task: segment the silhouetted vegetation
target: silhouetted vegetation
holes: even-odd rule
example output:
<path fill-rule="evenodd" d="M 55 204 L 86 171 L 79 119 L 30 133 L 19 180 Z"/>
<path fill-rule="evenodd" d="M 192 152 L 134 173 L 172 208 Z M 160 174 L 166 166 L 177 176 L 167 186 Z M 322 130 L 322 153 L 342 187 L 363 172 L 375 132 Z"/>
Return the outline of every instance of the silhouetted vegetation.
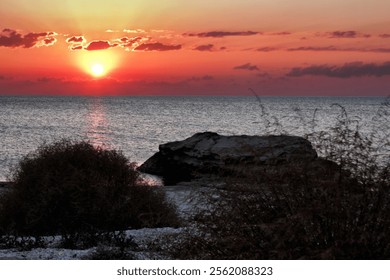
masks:
<path fill-rule="evenodd" d="M 307 122 L 302 117 L 302 125 L 305 129 L 306 135 L 322 158 L 312 164 L 294 162 L 265 168 L 261 166 L 239 166 L 220 177 L 226 183 L 217 188 L 210 188 L 203 194 L 206 201 L 183 233 L 166 240 L 166 245 L 149 243 L 147 248 L 178 259 L 390 259 L 390 157 L 389 100 L 385 100 L 376 117 L 374 133 L 364 133 L 359 120 L 350 116 L 340 105 L 340 114 L 335 123 L 327 131 L 316 131 L 316 109 L 313 113 L 313 118 Z M 170 226 L 179 225 L 174 208 L 165 200 L 165 194 L 158 188 L 142 185 L 139 174 L 129 166 L 128 160 L 119 152 L 95 148 L 86 142 L 74 143 L 66 140 L 50 145 L 45 145 L 23 159 L 13 173 L 13 186 L 0 198 L 0 230 L 4 235 L 0 240 L 2 248 L 18 248 L 25 250 L 44 245 L 40 235 L 62 234 L 61 248 L 98 248 L 87 258 L 98 259 L 133 259 L 139 247 L 122 231 L 129 228 Z M 260 110 L 265 132 L 269 134 L 286 134 L 278 119 L 270 115 L 259 98 Z M 301 112 L 296 109 L 298 119 Z"/>
<path fill-rule="evenodd" d="M 348 116 L 345 110 L 340 105 L 340 115 L 334 126 L 327 131 L 312 131 L 306 136 L 313 144 L 321 156 L 336 162 L 320 169 L 316 166 L 293 164 L 275 169 L 269 168 L 241 169 L 237 172 L 239 176 L 227 178 L 225 187 L 206 194 L 210 207 L 199 212 L 195 218 L 198 223 L 196 230 L 190 231 L 171 252 L 174 258 L 185 259 L 390 259 L 390 163 L 389 110 L 389 102 L 385 101 L 378 113 L 376 133 L 367 135 L 361 132 L 359 121 Z M 271 129 L 284 130 L 273 123 L 280 124 L 272 117 L 262 114 Z M 303 125 L 315 127 L 315 115 L 312 121 Z M 262 113 L 267 111 L 261 104 Z"/>
<path fill-rule="evenodd" d="M 49 145 L 42 145 L 37 151 L 26 156 L 12 172 L 12 187 L 0 197 L 0 231 L 4 234 L 19 236 L 35 236 L 60 234 L 69 244 L 78 242 L 87 236 L 96 238 L 96 232 L 101 231 L 123 230 L 131 228 L 174 226 L 178 226 L 178 220 L 174 207 L 166 201 L 165 196 L 161 189 L 140 184 L 138 172 L 131 168 L 127 158 L 121 153 L 114 150 L 108 150 L 98 147 L 93 147 L 89 142 L 75 142 L 65 140 Z"/>
<path fill-rule="evenodd" d="M 4 236 L 0 236 L 0 249 L 11 249 L 9 248 L 16 249 L 23 251 L 30 250 L 34 248 L 42 248 L 46 246 L 44 241 L 43 238 L 39 237 L 30 237 L 7 235 L 2 235 Z"/>
<path fill-rule="evenodd" d="M 377 259 L 390 258 L 390 205 L 389 180 L 384 178 L 381 184 L 376 183 L 361 185 L 356 180 L 337 177 L 327 180 L 307 177 L 305 167 L 298 167 L 275 173 L 266 171 L 254 174 L 250 177 L 231 178 L 224 189 L 216 190 L 209 196 L 212 207 L 199 213 L 196 218 L 199 225 L 195 235 L 189 233 L 174 253 L 174 257 L 182 259 L 190 258 L 201 259 L 356 259 Z"/>

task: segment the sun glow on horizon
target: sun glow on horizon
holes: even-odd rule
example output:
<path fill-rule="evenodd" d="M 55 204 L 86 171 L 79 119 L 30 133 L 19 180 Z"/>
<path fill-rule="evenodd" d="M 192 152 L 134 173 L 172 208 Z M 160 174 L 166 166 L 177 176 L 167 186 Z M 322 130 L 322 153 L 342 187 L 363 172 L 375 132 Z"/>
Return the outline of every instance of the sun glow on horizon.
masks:
<path fill-rule="evenodd" d="M 102 51 L 80 52 L 75 58 L 80 67 L 87 73 L 92 76 L 96 78 L 100 78 L 106 76 L 114 69 L 118 67 L 118 55 L 116 52 L 108 50 L 104 50 Z"/>
<path fill-rule="evenodd" d="M 96 77 L 100 77 L 104 75 L 106 73 L 105 69 L 102 65 L 102 64 L 97 63 L 97 64 L 92 65 L 91 70 L 92 75 Z"/>

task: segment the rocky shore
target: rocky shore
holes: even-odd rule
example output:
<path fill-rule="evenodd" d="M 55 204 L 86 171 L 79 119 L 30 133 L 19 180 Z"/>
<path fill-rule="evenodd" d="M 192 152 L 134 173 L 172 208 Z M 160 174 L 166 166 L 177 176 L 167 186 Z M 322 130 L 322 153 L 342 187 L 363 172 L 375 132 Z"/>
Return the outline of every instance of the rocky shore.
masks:
<path fill-rule="evenodd" d="M 219 179 L 234 174 L 238 176 L 249 175 L 260 170 L 264 170 L 278 172 L 284 170 L 300 170 L 304 169 L 305 175 L 314 176 L 318 178 L 328 178 L 330 173 L 333 178 L 339 171 L 338 166 L 333 162 L 319 158 L 309 141 L 301 137 L 284 135 L 280 136 L 249 136 L 245 135 L 235 136 L 225 136 L 212 132 L 203 132 L 194 135 L 184 140 L 167 143 L 159 146 L 159 151 L 137 169 L 142 172 L 160 176 L 164 179 L 165 185 L 172 185 L 182 181 L 203 180 L 213 177 Z M 304 175 L 298 172 L 296 176 Z"/>
<path fill-rule="evenodd" d="M 329 259 L 366 258 L 381 259 L 388 258 L 388 231 L 390 222 L 388 205 L 388 179 L 383 176 L 382 181 L 369 181 L 365 186 L 335 162 L 321 158 L 308 140 L 301 137 L 284 135 L 278 136 L 249 136 L 245 135 L 225 136 L 212 132 L 202 132 L 183 140 L 163 144 L 159 146 L 159 151 L 138 168 L 145 180 L 150 181 L 149 174 L 161 177 L 164 183 L 163 189 L 168 200 L 175 206 L 180 222 L 178 227 L 131 229 L 124 231 L 125 237 L 133 241 L 131 246 L 121 247 L 128 258 L 137 259 L 283 259 Z M 118 244 L 102 245 L 74 250 L 61 248 L 61 236 L 41 238 L 44 244 L 30 249 L 11 247 L 0 248 L 0 259 L 71 259 L 112 258 L 117 257 Z M 0 191 L 7 190 L 10 184 L 6 182 L 0 182 Z"/>

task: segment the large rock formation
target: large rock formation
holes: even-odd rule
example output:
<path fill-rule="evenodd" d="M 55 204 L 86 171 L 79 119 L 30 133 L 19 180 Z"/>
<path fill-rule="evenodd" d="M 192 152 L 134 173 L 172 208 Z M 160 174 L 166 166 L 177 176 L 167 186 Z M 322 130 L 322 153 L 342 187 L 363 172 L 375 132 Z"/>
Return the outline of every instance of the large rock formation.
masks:
<path fill-rule="evenodd" d="M 292 164 L 305 164 L 313 162 L 318 163 L 316 151 L 312 147 L 311 143 L 303 138 L 295 136 L 224 136 L 211 132 L 205 132 L 203 133 L 198 133 L 182 141 L 170 142 L 159 146 L 159 151 L 138 168 L 142 172 L 162 176 L 166 184 L 172 184 L 182 181 L 187 181 L 199 177 L 212 174 L 222 174 L 238 168 L 246 168 L 264 166 L 284 166 Z"/>

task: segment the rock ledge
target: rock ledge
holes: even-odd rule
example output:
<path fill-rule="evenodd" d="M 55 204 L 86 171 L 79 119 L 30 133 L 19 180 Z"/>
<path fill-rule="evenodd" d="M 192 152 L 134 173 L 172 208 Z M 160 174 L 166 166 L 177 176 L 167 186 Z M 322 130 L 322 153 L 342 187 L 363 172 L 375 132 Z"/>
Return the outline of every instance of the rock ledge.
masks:
<path fill-rule="evenodd" d="M 181 181 L 187 181 L 207 175 L 211 175 L 220 174 L 228 171 L 235 167 L 268 166 L 302 163 L 309 163 L 317 159 L 317 154 L 309 141 L 301 137 L 284 135 L 280 136 L 249 136 L 245 135 L 235 136 L 225 136 L 212 132 L 198 133 L 184 140 L 166 143 L 159 146 L 159 151 L 139 167 L 139 171 L 163 177 L 165 184 L 174 184 Z"/>

